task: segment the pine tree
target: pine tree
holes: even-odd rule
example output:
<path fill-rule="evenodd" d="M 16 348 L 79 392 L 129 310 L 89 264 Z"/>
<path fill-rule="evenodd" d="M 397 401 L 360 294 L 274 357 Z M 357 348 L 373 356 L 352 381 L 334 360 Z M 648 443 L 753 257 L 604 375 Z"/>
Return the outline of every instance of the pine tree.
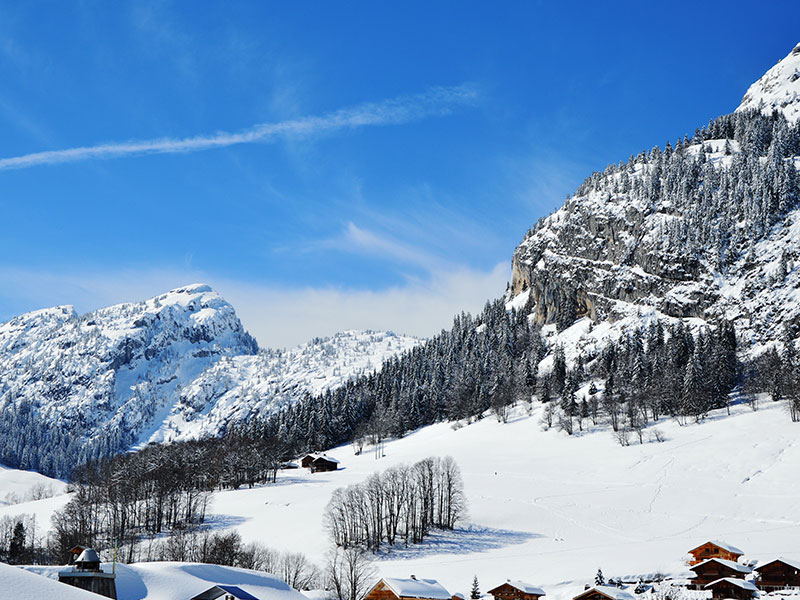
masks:
<path fill-rule="evenodd" d="M 601 585 L 605 585 L 605 579 L 601 568 L 598 568 L 598 570 L 595 577 L 595 585 L 599 586 Z"/>
<path fill-rule="evenodd" d="M 481 597 L 477 575 L 476 574 L 473 578 L 470 595 L 470 600 L 479 600 Z"/>

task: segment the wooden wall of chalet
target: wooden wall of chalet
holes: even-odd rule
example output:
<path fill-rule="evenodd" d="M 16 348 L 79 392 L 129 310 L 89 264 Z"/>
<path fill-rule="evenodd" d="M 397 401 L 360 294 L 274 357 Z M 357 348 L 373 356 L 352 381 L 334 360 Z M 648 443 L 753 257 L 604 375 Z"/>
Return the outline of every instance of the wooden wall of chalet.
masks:
<path fill-rule="evenodd" d="M 759 588 L 768 592 L 782 589 L 788 587 L 800 587 L 800 570 L 789 565 L 781 561 L 777 560 L 759 567 L 758 566 L 757 571 L 759 575 L 757 584 Z"/>
<path fill-rule="evenodd" d="M 724 599 L 743 600 L 750 600 L 754 594 L 752 591 L 746 590 L 725 581 L 720 581 L 711 588 L 712 594 L 712 598 L 718 600 Z"/>
<path fill-rule="evenodd" d="M 693 559 L 689 561 L 689 565 L 694 565 L 711 558 L 717 558 L 729 560 L 736 562 L 741 554 L 734 553 L 720 547 L 710 542 L 708 542 L 691 551 Z"/>
<path fill-rule="evenodd" d="M 497 600 L 537 600 L 543 596 L 527 593 L 507 583 L 505 583 L 487 592 Z"/>
<path fill-rule="evenodd" d="M 735 578 L 744 579 L 744 573 L 735 570 L 715 561 L 711 561 L 703 565 L 694 566 L 691 570 L 697 574 L 696 578 L 692 580 L 695 589 L 700 589 L 705 585 L 722 578 L 728 577 Z"/>

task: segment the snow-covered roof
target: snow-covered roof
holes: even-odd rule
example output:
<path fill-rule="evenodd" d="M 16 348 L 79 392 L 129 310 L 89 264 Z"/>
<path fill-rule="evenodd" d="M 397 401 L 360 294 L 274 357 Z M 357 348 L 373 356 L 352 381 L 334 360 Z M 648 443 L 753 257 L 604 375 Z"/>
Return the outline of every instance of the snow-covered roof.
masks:
<path fill-rule="evenodd" d="M 226 585 L 220 584 L 212 587 L 198 595 L 194 596 L 191 600 L 215 600 L 224 594 L 229 595 L 238 600 L 257 600 L 259 599 L 238 587 L 234 585 Z"/>
<path fill-rule="evenodd" d="M 542 596 L 546 594 L 542 589 L 538 587 L 519 580 L 506 582 L 513 587 L 527 594 L 537 595 Z"/>
<path fill-rule="evenodd" d="M 710 583 L 703 587 L 707 589 L 721 582 L 726 582 L 731 584 L 742 589 L 755 592 L 758 590 L 754 583 L 742 579 L 734 578 L 721 578 Z"/>
<path fill-rule="evenodd" d="M 706 542 L 691 550 L 690 549 L 690 553 L 701 548 L 707 544 L 712 544 L 722 549 L 735 554 L 743 555 L 744 553 L 742 550 L 732 545 L 722 541 L 718 540 L 710 540 Z"/>
<path fill-rule="evenodd" d="M 100 558 L 96 551 L 92 548 L 85 548 L 78 557 L 75 562 L 78 563 L 87 563 L 100 562 Z"/>
<path fill-rule="evenodd" d="M 96 600 L 101 597 L 95 594 L 16 567 L 0 563 L 0 580 L 5 590 L 12 592 L 14 600 L 40 600 L 44 598 L 52 598 L 60 600 Z M 10 597 L 2 595 L 3 598 Z"/>
<path fill-rule="evenodd" d="M 451 600 L 451 594 L 437 581 L 433 579 L 401 578 L 383 578 L 382 580 L 398 597 L 405 598 L 424 598 L 438 600 Z"/>
<path fill-rule="evenodd" d="M 588 592 L 595 591 L 604 595 L 614 600 L 634 600 L 634 596 L 627 592 L 619 588 L 613 586 L 599 585 L 591 588 L 579 594 L 576 598 L 588 593 Z"/>
<path fill-rule="evenodd" d="M 800 561 L 791 559 L 787 559 L 779 557 L 771 561 L 756 566 L 754 570 L 758 571 L 764 567 L 768 565 L 772 564 L 776 562 L 780 562 L 790 566 L 796 569 L 800 569 Z"/>
<path fill-rule="evenodd" d="M 694 571 L 696 569 L 711 562 L 715 562 L 723 565 L 733 570 L 746 574 L 751 573 L 753 569 L 750 567 L 727 559 L 711 558 L 691 567 L 690 570 Z"/>
<path fill-rule="evenodd" d="M 340 462 L 339 460 L 323 454 L 324 455 L 316 456 L 315 461 L 321 459 L 332 463 L 339 464 Z"/>

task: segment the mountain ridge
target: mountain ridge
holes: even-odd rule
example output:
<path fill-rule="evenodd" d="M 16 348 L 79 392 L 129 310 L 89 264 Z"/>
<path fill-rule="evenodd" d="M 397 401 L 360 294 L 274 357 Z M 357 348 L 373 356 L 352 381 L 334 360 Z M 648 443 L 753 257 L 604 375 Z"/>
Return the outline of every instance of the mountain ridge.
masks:
<path fill-rule="evenodd" d="M 27 312 L 0 325 L 0 420 L 4 450 L 1 460 L 7 464 L 65 476 L 78 464 L 147 443 L 217 435 L 257 414 L 265 415 L 310 393 L 324 390 L 379 367 L 386 357 L 414 346 L 418 340 L 390 333 L 352 332 L 314 341 L 290 351 L 259 350 L 256 341 L 244 329 L 233 307 L 207 284 L 183 286 L 141 302 L 127 302 L 78 315 L 70 305 Z M 237 362 L 249 365 L 244 371 L 232 368 Z"/>

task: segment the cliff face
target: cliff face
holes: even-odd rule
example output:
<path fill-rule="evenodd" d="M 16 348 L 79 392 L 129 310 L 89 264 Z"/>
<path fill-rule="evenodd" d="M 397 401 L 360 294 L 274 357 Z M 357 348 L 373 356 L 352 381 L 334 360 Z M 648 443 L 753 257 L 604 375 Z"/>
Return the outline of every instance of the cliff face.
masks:
<path fill-rule="evenodd" d="M 800 282 L 794 264 L 800 255 L 797 168 L 800 164 L 800 128 L 797 124 L 800 107 L 800 45 L 751 87 L 736 113 L 719 118 L 690 139 L 679 141 L 674 148 L 655 149 L 592 175 L 560 209 L 537 224 L 513 253 L 511 297 L 530 289 L 538 323 L 566 325 L 585 315 L 594 321 L 612 321 L 645 309 L 670 317 L 712 320 L 722 317 L 734 320 L 740 333 L 755 343 L 780 338 L 783 324 L 800 324 L 795 294 Z"/>

